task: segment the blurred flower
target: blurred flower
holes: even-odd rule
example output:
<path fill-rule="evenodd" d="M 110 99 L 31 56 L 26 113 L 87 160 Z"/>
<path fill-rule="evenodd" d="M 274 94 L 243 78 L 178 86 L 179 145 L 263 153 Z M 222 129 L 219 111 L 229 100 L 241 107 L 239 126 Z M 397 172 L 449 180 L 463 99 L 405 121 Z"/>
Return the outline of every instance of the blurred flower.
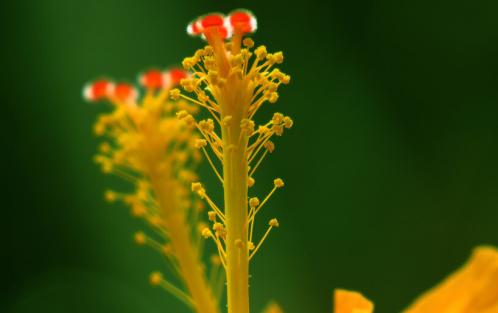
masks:
<path fill-rule="evenodd" d="M 275 179 L 272 188 L 261 201 L 256 197 L 249 197 L 247 189 L 255 184 L 253 176 L 266 156 L 275 150 L 275 145 L 272 140 L 275 136 L 282 136 L 285 130 L 293 126 L 292 118 L 276 112 L 269 121 L 259 124 L 255 118 L 256 114 L 266 103 L 276 103 L 279 97 L 278 88 L 290 82 L 290 76 L 282 72 L 275 66 L 284 62 L 283 52 L 269 53 L 264 45 L 254 48 L 254 40 L 243 37 L 255 31 L 257 26 L 256 17 L 248 10 L 236 10 L 226 16 L 219 13 L 207 14 L 196 19 L 188 25 L 187 31 L 190 35 L 204 38 L 210 44 L 196 51 L 194 55 L 183 60 L 183 67 L 190 72 L 191 76 L 182 80 L 181 85 L 188 95 L 182 93 L 178 90 L 172 90 L 171 95 L 173 99 L 184 99 L 204 109 L 210 114 L 210 118 L 197 121 L 190 113 L 182 111 L 177 114 L 187 125 L 198 130 L 203 137 L 196 142 L 196 147 L 202 151 L 222 185 L 224 192 L 223 206 L 218 206 L 209 196 L 204 185 L 198 182 L 192 184 L 192 190 L 208 203 L 211 209 L 208 216 L 212 226 L 203 230 L 203 237 L 213 239 L 218 250 L 220 259 L 227 273 L 228 312 L 233 313 L 249 313 L 249 262 L 259 250 L 273 228 L 280 227 L 277 219 L 268 220 L 266 230 L 257 241 L 253 235 L 256 217 L 273 193 L 284 186 L 283 180 L 279 178 Z"/>
<path fill-rule="evenodd" d="M 138 88 L 128 83 L 117 83 L 107 80 L 99 80 L 87 85 L 84 90 L 84 97 L 90 101 L 106 100 L 112 104 L 112 111 L 99 117 L 94 129 L 96 134 L 105 137 L 106 141 L 102 143 L 95 159 L 101 166 L 104 173 L 116 175 L 133 184 L 135 188 L 130 194 L 111 191 L 105 192 L 105 199 L 110 202 L 120 200 L 129 205 L 133 216 L 143 219 L 150 227 L 152 233 L 137 232 L 133 238 L 137 244 L 151 247 L 163 255 L 175 276 L 180 278 L 184 286 L 177 286 L 159 272 L 151 273 L 150 283 L 155 286 L 160 286 L 199 312 L 208 313 L 219 313 L 218 303 L 221 293 L 224 276 L 219 264 L 210 265 L 210 282 L 206 279 L 200 253 L 201 249 L 200 229 L 203 224 L 200 220 L 200 214 L 204 207 L 200 201 L 192 198 L 189 189 L 190 183 L 198 178 L 193 168 L 200 158 L 200 152 L 193 147 L 198 137 L 175 116 L 175 112 L 180 110 L 194 114 L 199 109 L 183 100 L 173 101 L 169 99 L 171 88 L 189 75 L 183 70 L 173 69 L 168 71 L 150 70 L 140 75 L 139 80 L 144 90 L 144 96 L 140 99 Z"/>
<path fill-rule="evenodd" d="M 448 277 L 440 284 L 424 294 L 412 304 L 409 308 L 403 312 L 408 313 L 498 313 L 498 252 L 497 248 L 486 246 L 477 247 L 469 260 L 464 266 Z M 369 313 L 373 312 L 373 304 L 359 293 L 345 290 L 336 290 L 335 295 L 335 313 Z"/>

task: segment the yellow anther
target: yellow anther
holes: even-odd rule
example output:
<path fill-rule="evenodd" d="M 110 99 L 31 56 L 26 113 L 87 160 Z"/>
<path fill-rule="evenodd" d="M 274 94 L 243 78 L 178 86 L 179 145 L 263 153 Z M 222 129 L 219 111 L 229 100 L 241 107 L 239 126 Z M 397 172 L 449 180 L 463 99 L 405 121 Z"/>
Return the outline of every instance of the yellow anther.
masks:
<path fill-rule="evenodd" d="M 197 62 L 196 58 L 191 57 L 187 57 L 182 61 L 182 65 L 186 70 L 190 70 Z"/>
<path fill-rule="evenodd" d="M 290 117 L 286 116 L 285 118 L 284 116 L 283 123 L 284 127 L 288 129 L 292 127 L 293 125 L 293 121 Z"/>
<path fill-rule="evenodd" d="M 249 250 L 253 250 L 255 247 L 254 243 L 250 241 L 248 241 L 248 248 Z"/>
<path fill-rule="evenodd" d="M 162 247 L 162 253 L 167 256 L 173 254 L 173 249 L 172 245 L 168 243 L 169 244 L 164 244 Z"/>
<path fill-rule="evenodd" d="M 210 56 L 206 56 L 204 59 L 204 66 L 206 69 L 207 70 L 211 70 L 216 69 L 216 62 L 214 58 Z"/>
<path fill-rule="evenodd" d="M 284 183 L 282 179 L 280 178 L 276 178 L 274 181 L 274 185 L 276 188 L 280 188 L 284 186 Z"/>
<path fill-rule="evenodd" d="M 257 197 L 253 197 L 249 199 L 249 204 L 251 208 L 256 208 L 260 203 L 259 199 Z"/>
<path fill-rule="evenodd" d="M 275 124 L 279 124 L 283 122 L 284 116 L 283 114 L 277 112 L 276 114 L 275 112 L 272 118 L 272 123 Z"/>
<path fill-rule="evenodd" d="M 212 46 L 208 45 L 207 44 L 204 48 L 204 51 L 206 55 L 210 55 L 213 54 L 214 50 Z"/>
<path fill-rule="evenodd" d="M 269 76 L 271 77 L 269 78 L 275 79 L 279 79 L 283 77 L 285 75 L 277 68 L 275 69 L 274 69 L 270 72 Z"/>
<path fill-rule="evenodd" d="M 252 48 L 254 46 L 254 42 L 251 38 L 245 37 L 243 41 L 243 45 L 248 48 Z"/>
<path fill-rule="evenodd" d="M 221 231 L 225 228 L 224 227 L 223 224 L 217 222 L 213 224 L 213 230 L 218 231 L 216 232 Z"/>
<path fill-rule="evenodd" d="M 269 222 L 269 226 L 274 227 L 279 227 L 279 223 L 277 219 L 275 218 L 271 219 Z"/>
<path fill-rule="evenodd" d="M 102 123 L 96 123 L 94 126 L 93 130 L 95 134 L 96 135 L 100 136 L 104 134 L 106 129 L 106 126 Z"/>
<path fill-rule="evenodd" d="M 202 92 L 202 91 L 198 93 L 197 96 L 199 100 L 199 101 L 204 103 L 208 101 L 210 99 L 208 95 L 204 92 Z"/>
<path fill-rule="evenodd" d="M 203 229 L 201 235 L 202 233 L 202 236 L 206 239 L 212 236 L 212 233 L 210 229 L 206 227 L 206 228 Z"/>
<path fill-rule="evenodd" d="M 290 75 L 284 75 L 281 79 L 280 77 L 280 81 L 284 84 L 288 84 L 289 83 L 291 79 Z"/>
<path fill-rule="evenodd" d="M 232 120 L 232 116 L 225 116 L 222 120 L 223 127 L 224 126 L 229 126 Z"/>
<path fill-rule="evenodd" d="M 268 101 L 271 103 L 276 103 L 279 97 L 279 94 L 277 92 L 273 92 L 269 94 Z"/>
<path fill-rule="evenodd" d="M 209 211 L 208 214 L 208 219 L 211 221 L 215 222 L 216 220 L 216 212 L 214 211 Z"/>
<path fill-rule="evenodd" d="M 196 50 L 195 54 L 194 54 L 196 58 L 200 58 L 199 59 L 203 56 L 205 56 L 206 53 L 205 52 L 203 49 L 200 49 Z"/>
<path fill-rule="evenodd" d="M 266 56 L 267 61 L 271 64 L 274 64 L 275 63 L 275 59 L 273 54 L 269 53 Z"/>
<path fill-rule="evenodd" d="M 104 142 L 99 146 L 99 150 L 100 152 L 105 154 L 110 152 L 112 149 L 109 143 L 108 142 Z"/>
<path fill-rule="evenodd" d="M 250 177 L 248 177 L 248 187 L 252 187 L 255 183 L 255 182 L 254 178 Z"/>
<path fill-rule="evenodd" d="M 110 160 L 106 160 L 102 162 L 101 167 L 102 165 L 102 170 L 104 174 L 110 174 L 113 170 L 114 167 L 111 161 Z"/>
<path fill-rule="evenodd" d="M 280 64 L 284 61 L 284 57 L 282 52 L 277 52 L 273 54 L 274 59 L 275 63 Z"/>
<path fill-rule="evenodd" d="M 263 45 L 256 48 L 254 52 L 257 58 L 261 60 L 266 58 L 267 56 L 267 50 L 265 46 Z"/>
<path fill-rule="evenodd" d="M 182 119 L 186 118 L 189 114 L 187 111 L 183 110 L 180 111 L 176 113 L 177 118 Z M 172 92 L 174 90 L 173 88 Z M 178 90 L 177 88 L 176 90 Z"/>
<path fill-rule="evenodd" d="M 191 78 L 183 78 L 185 79 L 181 79 L 180 84 L 187 92 L 193 92 L 195 89 L 195 84 L 193 79 Z"/>
<path fill-rule="evenodd" d="M 260 125 L 258 128 L 258 133 L 262 135 L 266 134 L 267 132 L 268 134 L 269 128 L 263 125 Z"/>
<path fill-rule="evenodd" d="M 117 197 L 117 195 L 114 191 L 108 190 L 107 190 L 104 195 L 105 200 L 108 202 L 112 203 L 112 202 L 116 201 Z"/>
<path fill-rule="evenodd" d="M 194 182 L 191 184 L 191 188 L 193 192 L 197 192 L 203 189 L 202 184 L 199 182 Z"/>
<path fill-rule="evenodd" d="M 268 140 L 269 141 L 265 142 L 264 147 L 269 151 L 267 152 L 273 153 L 274 149 L 275 151 L 275 146 L 273 142 Z"/>
<path fill-rule="evenodd" d="M 169 97 L 173 100 L 178 100 L 180 97 L 181 93 L 179 89 L 175 88 L 169 91 Z"/>
<path fill-rule="evenodd" d="M 140 217 L 144 216 L 146 212 L 146 208 L 143 205 L 139 204 L 133 204 L 131 212 L 134 217 Z"/>
<path fill-rule="evenodd" d="M 144 233 L 142 232 L 136 232 L 134 235 L 134 241 L 139 245 L 144 245 L 146 241 L 146 237 Z"/>
<path fill-rule="evenodd" d="M 186 116 L 183 120 L 186 124 L 187 126 L 192 127 L 195 125 L 195 120 L 193 116 L 189 114 L 189 115 Z"/>
<path fill-rule="evenodd" d="M 148 222 L 152 225 L 156 227 L 161 227 L 163 224 L 162 218 L 158 215 L 157 215 L 150 217 L 148 220 Z"/>
<path fill-rule="evenodd" d="M 194 147 L 199 149 L 203 147 L 207 146 L 207 141 L 204 139 L 199 139 L 199 138 L 195 140 Z"/>
<path fill-rule="evenodd" d="M 150 284 L 154 286 L 158 286 L 163 280 L 163 277 L 161 273 L 159 272 L 154 272 L 150 274 L 149 280 Z"/>
<path fill-rule="evenodd" d="M 241 122 L 240 126 L 243 131 L 249 136 L 253 134 L 254 133 L 255 125 L 254 121 L 253 121 L 249 119 L 242 119 Z"/>
<path fill-rule="evenodd" d="M 282 136 L 284 131 L 284 127 L 280 124 L 274 124 L 272 127 L 272 131 L 278 136 Z"/>
<path fill-rule="evenodd" d="M 235 246 L 239 248 L 242 248 L 243 246 L 243 241 L 240 239 L 236 239 L 234 242 Z"/>
<path fill-rule="evenodd" d="M 199 122 L 199 128 L 203 131 L 207 133 L 210 133 L 214 131 L 214 123 L 212 119 L 207 119 Z"/>

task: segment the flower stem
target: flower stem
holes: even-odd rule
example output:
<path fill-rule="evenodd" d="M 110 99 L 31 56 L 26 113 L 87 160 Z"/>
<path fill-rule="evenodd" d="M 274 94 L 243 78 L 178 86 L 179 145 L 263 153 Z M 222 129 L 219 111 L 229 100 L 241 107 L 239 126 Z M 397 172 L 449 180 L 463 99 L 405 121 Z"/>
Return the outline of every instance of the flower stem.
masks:
<path fill-rule="evenodd" d="M 227 271 L 227 287 L 228 309 L 228 313 L 249 313 L 249 293 L 248 288 L 249 264 L 247 240 L 248 231 L 247 226 L 247 192 L 248 194 L 247 176 L 246 139 L 244 135 L 240 141 L 240 123 L 234 122 L 232 127 L 223 127 L 222 139 L 224 144 L 223 163 L 224 198 L 227 236 L 226 244 L 227 262 L 226 273 Z"/>
<path fill-rule="evenodd" d="M 195 306 L 196 313 L 218 313 L 217 304 L 207 283 L 206 280 L 198 251 L 191 240 L 190 232 L 190 228 L 187 224 L 185 212 L 179 208 L 179 200 L 175 192 L 176 188 L 166 174 L 158 171 L 154 173 L 150 176 L 151 184 L 159 204 L 164 222 L 169 234 L 169 238 L 179 265 L 180 274 L 184 281 Z"/>

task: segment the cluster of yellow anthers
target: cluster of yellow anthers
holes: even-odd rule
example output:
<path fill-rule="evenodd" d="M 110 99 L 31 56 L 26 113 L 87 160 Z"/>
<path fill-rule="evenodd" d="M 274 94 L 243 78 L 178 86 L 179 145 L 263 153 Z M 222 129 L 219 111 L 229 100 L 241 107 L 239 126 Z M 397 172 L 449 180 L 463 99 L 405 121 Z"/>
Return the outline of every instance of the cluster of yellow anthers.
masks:
<path fill-rule="evenodd" d="M 268 221 L 268 228 L 257 244 L 253 239 L 253 233 L 256 217 L 275 190 L 284 186 L 283 179 L 275 178 L 273 188 L 261 202 L 257 197 L 248 197 L 248 188 L 255 184 L 253 175 L 267 154 L 273 152 L 275 148 L 272 138 L 283 134 L 284 130 L 292 127 L 293 122 L 291 118 L 280 113 L 275 113 L 269 122 L 258 125 L 253 118 L 265 103 L 275 103 L 279 97 L 277 90 L 281 84 L 288 84 L 291 78 L 273 66 L 283 63 L 284 57 L 282 52 L 268 53 L 265 46 L 254 47 L 252 38 L 244 38 L 244 35 L 255 30 L 256 21 L 253 15 L 248 11 L 238 10 L 227 16 L 212 14 L 200 17 L 189 25 L 188 30 L 193 35 L 199 35 L 207 39 L 209 45 L 196 51 L 194 55 L 183 60 L 183 67 L 190 72 L 191 76 L 181 80 L 181 85 L 186 92 L 195 96 L 185 95 L 176 88 L 171 91 L 170 95 L 173 100 L 183 99 L 207 110 L 212 117 L 197 121 L 188 111 L 181 111 L 177 113 L 178 118 L 202 134 L 202 138 L 196 140 L 195 146 L 202 150 L 214 172 L 223 185 L 224 193 L 224 207 L 220 209 L 208 195 L 202 184 L 198 182 L 192 183 L 192 190 L 208 203 L 212 210 L 207 213 L 213 229 L 206 228 L 202 231 L 202 235 L 215 241 L 221 261 L 226 270 L 228 307 L 229 312 L 249 313 L 248 288 L 249 260 L 253 258 L 272 228 L 280 226 L 276 218 Z M 219 159 L 218 165 L 213 159 Z"/>
<path fill-rule="evenodd" d="M 145 96 L 139 100 L 137 88 L 125 83 L 116 84 L 107 80 L 99 80 L 88 85 L 85 89 L 85 96 L 89 101 L 106 100 L 113 104 L 114 109 L 111 113 L 100 116 L 95 126 L 95 134 L 105 136 L 107 140 L 100 147 L 100 152 L 95 159 L 101 165 L 104 172 L 114 174 L 134 184 L 137 189 L 130 194 L 107 191 L 104 197 L 109 201 L 122 200 L 131 207 L 133 215 L 142 219 L 154 230 L 150 236 L 140 231 L 134 235 L 137 244 L 150 246 L 163 255 L 175 276 L 180 278 L 185 288 L 177 286 L 163 277 L 159 271 L 151 274 L 150 279 L 151 283 L 162 287 L 199 312 L 218 313 L 218 303 L 223 287 L 224 275 L 219 258 L 216 254 L 211 258 L 212 262 L 207 280 L 202 263 L 202 239 L 199 231 L 205 224 L 199 221 L 204 204 L 199 200 L 191 196 L 190 183 L 197 179 L 193 167 L 201 157 L 200 152 L 194 148 L 196 135 L 174 116 L 180 110 L 194 114 L 199 109 L 184 101 L 171 101 L 168 96 L 171 88 L 188 75 L 184 70 L 171 70 L 163 73 L 154 69 L 142 75 L 140 81 L 145 90 Z"/>

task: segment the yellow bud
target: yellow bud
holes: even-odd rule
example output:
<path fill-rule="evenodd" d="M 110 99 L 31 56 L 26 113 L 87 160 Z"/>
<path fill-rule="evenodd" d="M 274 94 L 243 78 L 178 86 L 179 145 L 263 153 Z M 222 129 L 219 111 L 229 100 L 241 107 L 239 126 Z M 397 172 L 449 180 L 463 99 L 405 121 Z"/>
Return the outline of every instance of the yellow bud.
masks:
<path fill-rule="evenodd" d="M 215 222 L 216 220 L 216 212 L 214 211 L 209 211 L 208 214 L 208 219 L 211 221 Z"/>
<path fill-rule="evenodd" d="M 263 45 L 256 48 L 256 50 L 254 52 L 257 58 L 261 60 L 266 58 L 267 54 L 267 51 L 265 46 Z"/>
<path fill-rule="evenodd" d="M 268 151 L 268 152 L 272 153 L 275 149 L 275 146 L 273 142 L 268 140 L 264 145 L 264 146 Z"/>
<path fill-rule="evenodd" d="M 183 119 L 189 115 L 189 113 L 187 111 L 183 110 L 180 111 L 176 113 L 177 118 L 182 119 Z"/>
<path fill-rule="evenodd" d="M 249 204 L 251 208 L 256 208 L 260 203 L 259 199 L 257 197 L 253 197 L 249 199 Z"/>
<path fill-rule="evenodd" d="M 196 139 L 194 145 L 194 147 L 199 149 L 203 147 L 207 146 L 207 141 L 204 139 Z"/>
<path fill-rule="evenodd" d="M 284 127 L 288 129 L 292 127 L 293 125 L 293 121 L 290 117 L 286 116 L 283 120 Z"/>
<path fill-rule="evenodd" d="M 191 190 L 194 192 L 198 192 L 203 189 L 202 184 L 199 182 L 192 182 L 191 186 Z"/>
<path fill-rule="evenodd" d="M 269 94 L 268 101 L 271 103 L 276 103 L 279 97 L 279 94 L 277 92 L 273 92 Z"/>
<path fill-rule="evenodd" d="M 157 286 L 162 282 L 163 278 L 161 273 L 159 272 L 154 272 L 150 274 L 149 280 L 150 284 L 154 286 Z"/>
<path fill-rule="evenodd" d="M 110 190 L 108 190 L 106 191 L 104 196 L 106 201 L 110 203 L 115 202 L 117 198 L 117 194 L 114 192 Z"/>
<path fill-rule="evenodd" d="M 169 97 L 173 100 L 178 100 L 180 97 L 181 93 L 179 89 L 175 88 L 169 91 Z"/>
<path fill-rule="evenodd" d="M 202 236 L 206 239 L 212 236 L 212 234 L 210 230 L 209 231 L 209 227 L 208 229 L 207 227 L 203 229 L 202 232 Z"/>
<path fill-rule="evenodd" d="M 252 187 L 255 183 L 255 182 L 254 178 L 250 177 L 248 177 L 248 187 Z"/>
<path fill-rule="evenodd" d="M 275 63 L 280 64 L 283 62 L 284 58 L 283 53 L 281 52 L 277 52 L 273 54 L 275 62 Z"/>
<path fill-rule="evenodd" d="M 277 112 L 276 114 L 275 112 L 272 118 L 272 123 L 275 124 L 279 124 L 283 122 L 284 116 L 283 114 Z"/>
<path fill-rule="evenodd" d="M 218 231 L 222 231 L 224 229 L 223 224 L 217 222 L 213 224 L 213 230 Z"/>
<path fill-rule="evenodd" d="M 269 226 L 274 227 L 279 227 L 279 223 L 277 219 L 275 217 L 273 220 L 272 218 L 269 222 Z"/>
<path fill-rule="evenodd" d="M 280 178 L 276 178 L 274 181 L 274 185 L 276 188 L 280 188 L 284 186 L 284 183 L 282 179 Z"/>
<path fill-rule="evenodd" d="M 250 48 L 252 48 L 254 45 L 254 41 L 250 38 L 246 37 L 245 39 L 244 37 L 243 44 L 244 46 Z"/>
<path fill-rule="evenodd" d="M 144 245 L 146 241 L 146 237 L 144 233 L 142 232 L 136 232 L 134 236 L 134 241 L 139 245 Z"/>

